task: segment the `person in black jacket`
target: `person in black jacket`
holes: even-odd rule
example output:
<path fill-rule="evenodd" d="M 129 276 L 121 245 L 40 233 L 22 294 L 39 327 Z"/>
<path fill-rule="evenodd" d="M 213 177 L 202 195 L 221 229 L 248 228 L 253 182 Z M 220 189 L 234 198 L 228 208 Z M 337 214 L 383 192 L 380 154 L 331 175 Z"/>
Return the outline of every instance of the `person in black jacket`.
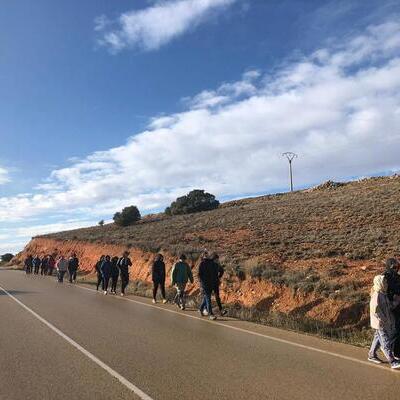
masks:
<path fill-rule="evenodd" d="M 101 271 L 101 266 L 105 258 L 105 255 L 102 255 L 95 265 L 95 269 L 97 274 L 97 283 L 96 290 L 98 290 L 101 284 L 103 289 L 103 279 Z"/>
<path fill-rule="evenodd" d="M 219 291 L 220 286 L 221 282 L 221 279 L 224 273 L 224 269 L 221 265 L 219 259 L 219 255 L 215 252 L 212 257 L 213 262 L 217 265 L 216 266 L 218 277 L 215 287 L 213 289 L 218 308 L 222 317 L 224 315 L 228 312 L 227 311 L 223 309 Z"/>
<path fill-rule="evenodd" d="M 120 271 L 121 281 L 121 296 L 125 296 L 125 290 L 129 282 L 129 268 L 132 264 L 132 263 L 129 257 L 128 258 L 129 254 L 127 251 L 123 253 L 123 255 L 118 261 L 117 265 Z"/>
<path fill-rule="evenodd" d="M 117 265 L 118 261 L 118 257 L 113 257 L 111 260 L 111 292 L 112 294 L 116 294 L 116 289 L 118 281 L 119 275 L 119 269 Z"/>
<path fill-rule="evenodd" d="M 203 316 L 204 309 L 207 309 L 208 314 L 210 319 L 214 320 L 217 318 L 213 313 L 211 301 L 211 295 L 213 291 L 217 287 L 218 283 L 218 270 L 217 265 L 209 256 L 207 252 L 205 252 L 202 257 L 202 259 L 199 266 L 198 275 L 200 282 L 201 289 L 203 294 L 203 301 L 200 306 L 199 313 Z"/>
<path fill-rule="evenodd" d="M 32 273 L 33 263 L 33 259 L 32 255 L 28 255 L 24 262 L 24 265 L 26 274 L 30 274 Z"/>
<path fill-rule="evenodd" d="M 42 258 L 41 263 L 40 274 L 43 275 L 47 275 L 48 269 L 48 257 L 47 255 Z"/>
<path fill-rule="evenodd" d="M 76 281 L 77 270 L 78 270 L 79 265 L 79 261 L 75 253 L 74 252 L 70 258 L 69 257 L 68 264 L 69 282 L 71 283 Z"/>
<path fill-rule="evenodd" d="M 153 291 L 153 298 L 152 302 L 156 304 L 156 298 L 158 287 L 160 286 L 161 293 L 163 298 L 164 305 L 167 301 L 166 299 L 165 288 L 165 280 L 166 274 L 165 269 L 165 265 L 162 254 L 158 254 L 155 258 L 152 265 L 152 269 Z"/>
<path fill-rule="evenodd" d="M 105 258 L 100 267 L 101 275 L 102 273 L 103 283 L 103 287 L 104 295 L 107 295 L 108 290 L 108 286 L 111 275 L 111 271 L 112 267 L 110 257 L 109 255 L 106 255 Z"/>

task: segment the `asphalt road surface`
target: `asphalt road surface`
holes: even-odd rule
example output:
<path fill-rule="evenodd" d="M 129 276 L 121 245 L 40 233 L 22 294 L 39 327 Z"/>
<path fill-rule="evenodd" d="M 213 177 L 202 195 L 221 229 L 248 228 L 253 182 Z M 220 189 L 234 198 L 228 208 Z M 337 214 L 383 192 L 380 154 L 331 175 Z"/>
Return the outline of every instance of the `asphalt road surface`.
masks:
<path fill-rule="evenodd" d="M 66 283 L 58 285 L 53 277 L 26 276 L 22 271 L 0 270 L 0 400 L 91 399 L 143 399 L 148 400 L 205 399 L 277 399 L 338 400 L 395 399 L 400 396 L 400 372 L 393 371 L 387 366 L 377 366 L 367 362 L 365 350 L 294 333 L 225 318 L 215 322 L 201 317 L 194 311 L 181 311 L 171 305 L 152 305 L 146 298 L 105 296 L 89 288 Z"/>

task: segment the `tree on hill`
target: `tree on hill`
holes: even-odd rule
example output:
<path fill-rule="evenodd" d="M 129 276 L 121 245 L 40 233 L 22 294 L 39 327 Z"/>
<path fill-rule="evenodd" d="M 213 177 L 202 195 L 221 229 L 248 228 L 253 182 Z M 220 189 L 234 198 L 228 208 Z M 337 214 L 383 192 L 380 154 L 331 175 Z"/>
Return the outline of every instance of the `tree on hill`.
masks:
<path fill-rule="evenodd" d="M 124 208 L 122 208 L 124 209 L 120 212 L 115 213 L 113 219 L 115 224 L 121 226 L 128 226 L 133 224 L 141 219 L 141 216 L 139 211 L 137 207 L 135 206 L 129 206 Z"/>
<path fill-rule="evenodd" d="M 2 262 L 7 262 L 11 261 L 14 256 L 14 255 L 10 253 L 6 253 L 0 256 Z"/>
<path fill-rule="evenodd" d="M 170 206 L 166 208 L 165 213 L 168 215 L 176 215 L 192 213 L 203 211 L 207 211 L 212 210 L 218 208 L 220 203 L 216 200 L 215 196 L 202 190 L 197 190 L 190 191 L 187 195 L 177 198 L 176 201 L 172 202 Z"/>
<path fill-rule="evenodd" d="M 104 226 L 104 222 L 105 224 L 104 220 L 100 220 L 98 223 L 99 226 Z"/>

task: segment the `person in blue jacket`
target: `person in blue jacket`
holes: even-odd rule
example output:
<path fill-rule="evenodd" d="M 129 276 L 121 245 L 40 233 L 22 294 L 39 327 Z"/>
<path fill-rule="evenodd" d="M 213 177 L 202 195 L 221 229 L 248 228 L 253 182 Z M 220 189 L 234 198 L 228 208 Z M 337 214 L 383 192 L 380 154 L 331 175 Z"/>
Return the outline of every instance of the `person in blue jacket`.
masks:
<path fill-rule="evenodd" d="M 104 295 L 107 295 L 108 290 L 108 286 L 111 275 L 112 264 L 111 263 L 110 256 L 106 254 L 105 258 L 100 267 L 101 275 L 102 273 L 103 283 L 103 287 Z"/>

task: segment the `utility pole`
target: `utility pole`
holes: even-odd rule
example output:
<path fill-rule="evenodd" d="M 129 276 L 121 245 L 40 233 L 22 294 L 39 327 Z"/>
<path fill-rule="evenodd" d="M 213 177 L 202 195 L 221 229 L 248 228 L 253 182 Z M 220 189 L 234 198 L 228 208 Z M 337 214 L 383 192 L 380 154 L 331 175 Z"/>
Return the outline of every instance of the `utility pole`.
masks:
<path fill-rule="evenodd" d="M 281 155 L 285 157 L 286 157 L 289 163 L 290 181 L 290 191 L 293 192 L 293 178 L 292 165 L 292 161 L 299 156 L 296 154 L 292 152 L 286 152 Z"/>

